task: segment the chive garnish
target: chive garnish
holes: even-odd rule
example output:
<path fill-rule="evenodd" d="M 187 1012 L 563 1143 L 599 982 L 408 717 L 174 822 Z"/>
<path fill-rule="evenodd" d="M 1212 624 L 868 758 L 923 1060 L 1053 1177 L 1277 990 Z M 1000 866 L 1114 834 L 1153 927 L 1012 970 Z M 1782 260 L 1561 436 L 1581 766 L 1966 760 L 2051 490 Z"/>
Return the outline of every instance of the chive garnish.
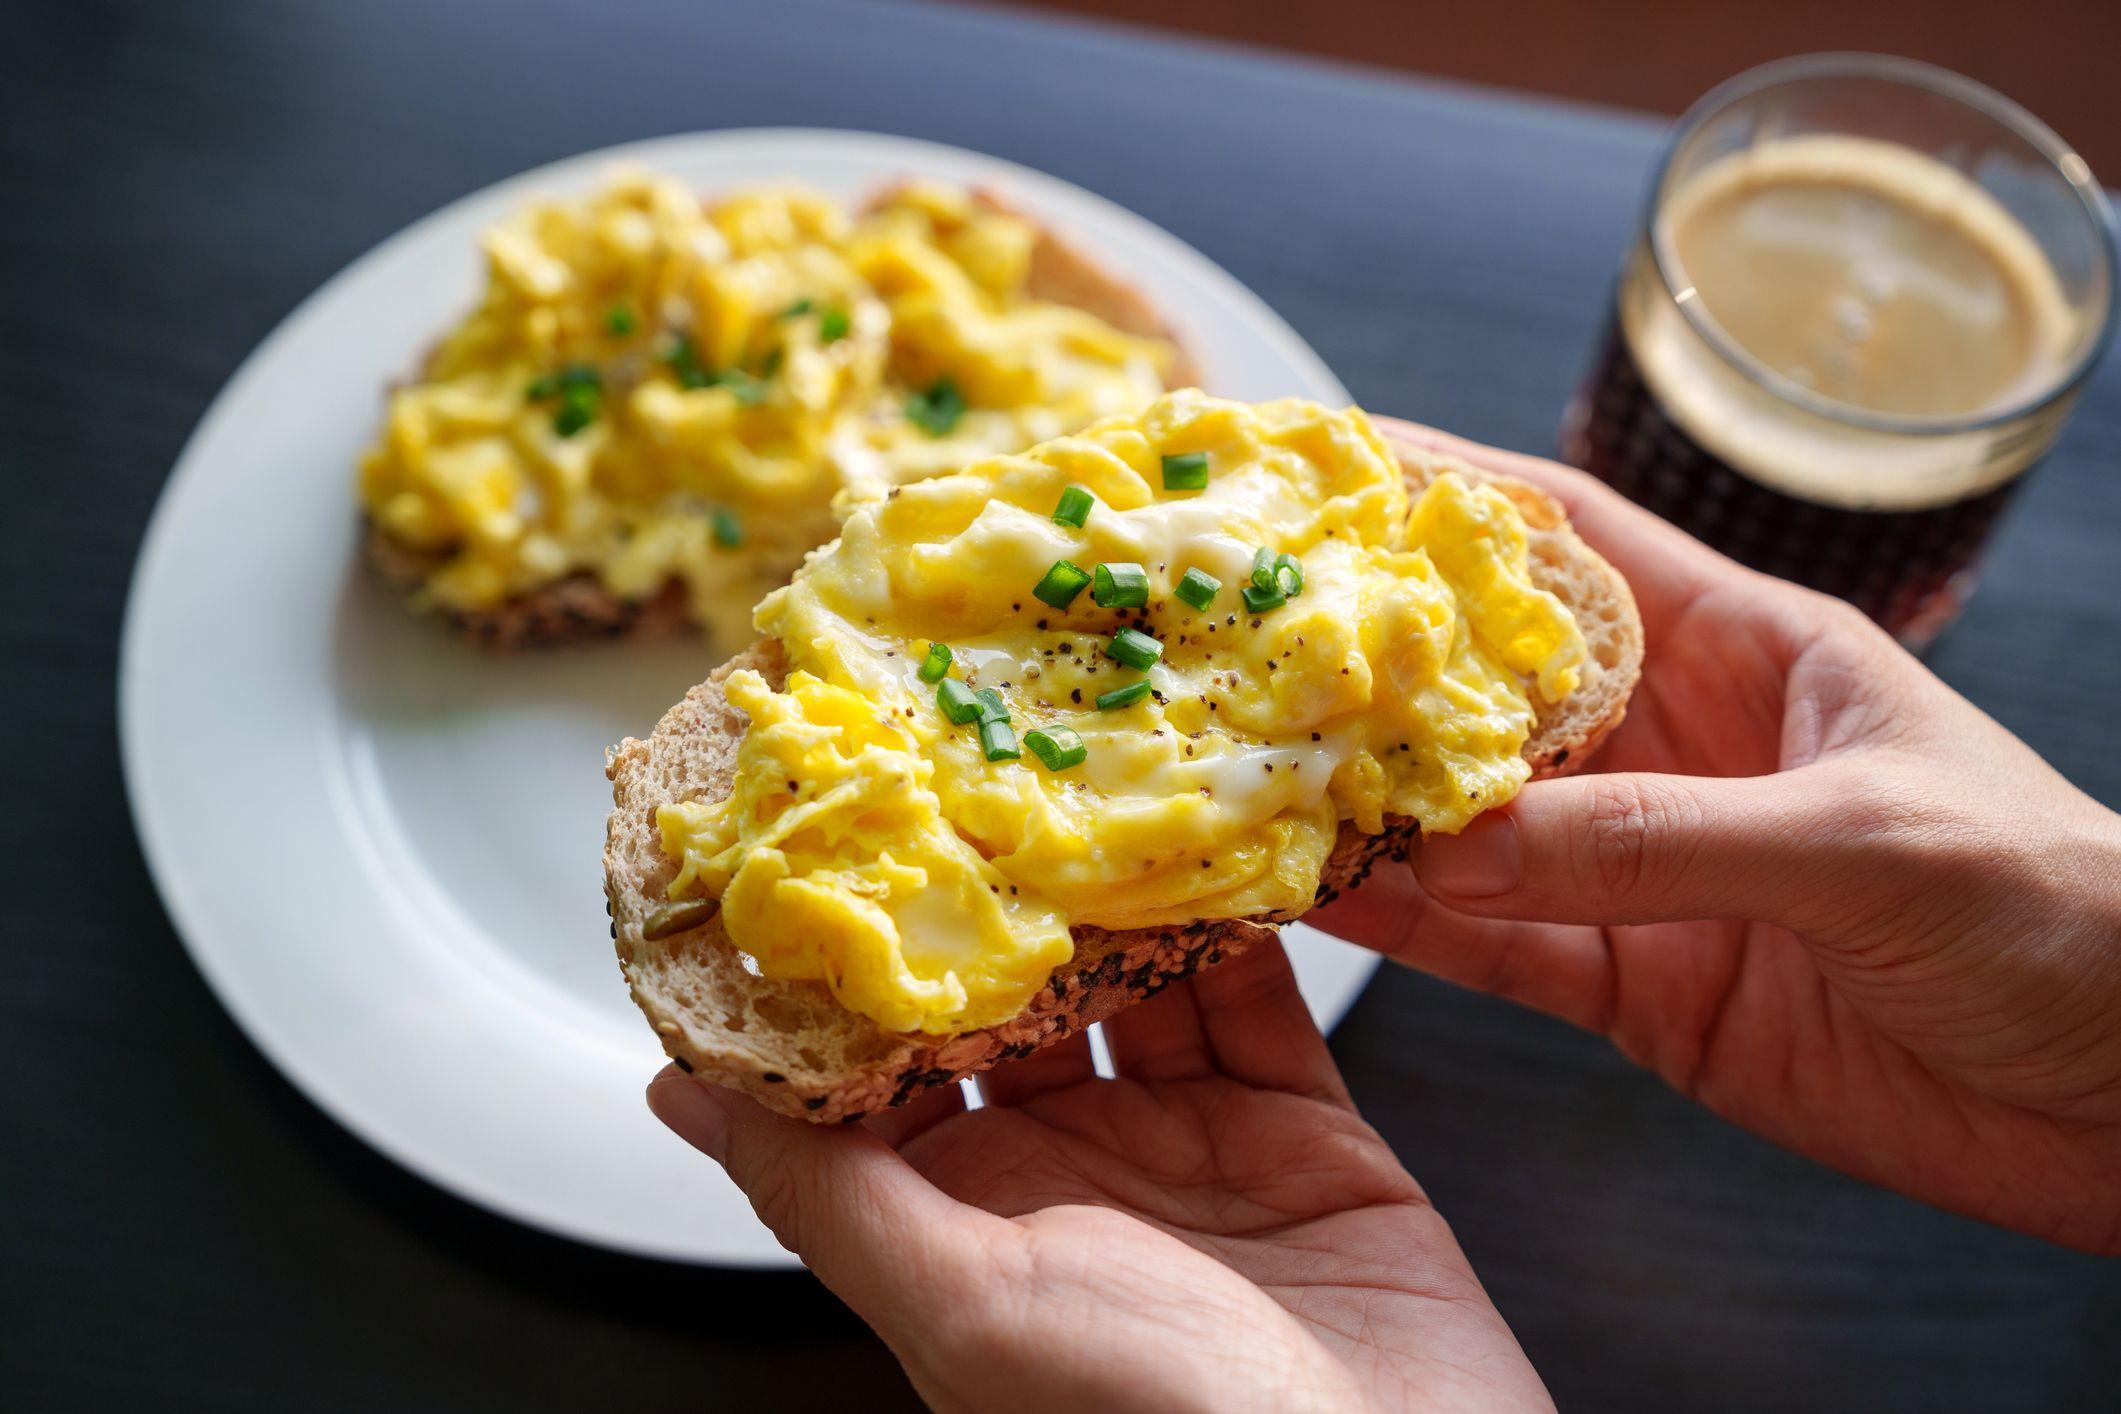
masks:
<path fill-rule="evenodd" d="M 810 312 L 814 305 L 813 299 L 807 297 L 802 297 L 794 301 L 782 310 L 779 317 L 783 319 L 787 319 L 799 317 Z"/>
<path fill-rule="evenodd" d="M 1065 726 L 1057 725 L 1046 729 L 1028 731 L 1022 740 L 1049 771 L 1059 772 L 1081 763 L 1087 757 L 1087 748 L 1075 731 Z"/>
<path fill-rule="evenodd" d="M 663 356 L 665 362 L 672 370 L 681 387 L 694 390 L 711 386 L 714 381 L 713 375 L 700 361 L 691 337 L 682 333 L 675 336 Z"/>
<path fill-rule="evenodd" d="M 933 642 L 930 646 L 918 673 L 919 679 L 925 683 L 936 683 L 945 677 L 951 665 L 953 657 L 951 649 L 945 643 Z"/>
<path fill-rule="evenodd" d="M 562 438 L 571 437 L 594 421 L 601 402 L 601 386 L 593 370 L 589 370 L 587 377 L 573 376 L 566 372 L 561 375 L 560 406 L 554 414 L 553 425 L 555 432 Z"/>
<path fill-rule="evenodd" d="M 1203 490 L 1208 484 L 1209 459 L 1204 451 L 1176 455 L 1165 455 L 1161 459 L 1164 490 Z"/>
<path fill-rule="evenodd" d="M 739 406 L 748 408 L 759 406 L 765 399 L 768 389 L 764 381 L 740 370 L 730 370 L 719 375 L 713 381 L 731 390 Z"/>
<path fill-rule="evenodd" d="M 1149 583 L 1146 571 L 1138 563 L 1100 563 L 1095 568 L 1093 578 L 1093 600 L 1101 607 L 1136 608 L 1147 607 Z"/>
<path fill-rule="evenodd" d="M 1275 573 L 1276 554 L 1270 548 L 1263 546 L 1256 550 L 1250 576 L 1252 585 L 1264 591 L 1269 591 L 1277 588 Z"/>
<path fill-rule="evenodd" d="M 938 707 L 951 722 L 961 725 L 979 719 L 981 706 L 972 689 L 959 680 L 945 678 L 938 686 L 936 697 Z"/>
<path fill-rule="evenodd" d="M 1257 585 L 1249 584 L 1242 589 L 1242 598 L 1246 608 L 1250 612 L 1256 614 L 1280 607 L 1286 602 L 1286 597 L 1279 588 L 1274 588 L 1263 590 Z"/>
<path fill-rule="evenodd" d="M 1062 493 L 1058 504 L 1051 518 L 1054 522 L 1076 528 L 1082 528 L 1093 505 L 1093 497 L 1084 487 L 1070 484 Z"/>
<path fill-rule="evenodd" d="M 966 404 L 954 380 L 946 375 L 936 380 L 926 391 L 911 394 L 905 401 L 904 410 L 907 417 L 931 437 L 940 437 L 950 433 L 966 409 Z"/>
<path fill-rule="evenodd" d="M 1021 751 L 1013 729 L 1005 719 L 989 719 L 982 721 L 979 727 L 979 739 L 984 758 L 990 762 L 1021 759 Z"/>
<path fill-rule="evenodd" d="M 637 326 L 636 317 L 631 308 L 623 304 L 615 305 L 607 312 L 605 322 L 607 330 L 614 335 L 623 336 L 631 334 Z"/>
<path fill-rule="evenodd" d="M 978 709 L 978 719 L 983 722 L 999 721 L 1006 722 L 1011 721 L 1011 715 L 1006 704 L 997 691 L 992 688 L 980 688 L 974 694 Z"/>
<path fill-rule="evenodd" d="M 1101 711 L 1115 710 L 1133 705 L 1147 698 L 1150 692 L 1150 684 L 1145 678 L 1099 695 L 1095 700 L 1096 708 Z"/>
<path fill-rule="evenodd" d="M 819 326 L 820 341 L 830 344 L 846 337 L 851 327 L 850 317 L 845 310 L 836 308 L 826 310 L 820 315 Z"/>
<path fill-rule="evenodd" d="M 1222 586 L 1221 581 L 1197 568 L 1189 568 L 1174 590 L 1177 597 L 1197 610 L 1206 610 Z"/>
<path fill-rule="evenodd" d="M 1304 582 L 1300 561 L 1292 554 L 1284 552 L 1276 556 L 1273 571 L 1276 588 L 1287 598 L 1296 598 L 1302 593 Z"/>
<path fill-rule="evenodd" d="M 741 545 L 744 537 L 741 522 L 735 511 L 725 507 L 714 510 L 711 520 L 712 537 L 717 544 L 725 548 L 735 548 Z"/>
<path fill-rule="evenodd" d="M 1127 666 L 1140 670 L 1146 670 L 1160 659 L 1164 646 L 1156 639 L 1135 629 L 1127 628 L 1119 631 L 1105 647 L 1106 654 Z"/>
<path fill-rule="evenodd" d="M 1034 588 L 1033 596 L 1056 609 L 1065 610 L 1091 581 L 1092 576 L 1070 561 L 1063 559 L 1053 564 Z"/>

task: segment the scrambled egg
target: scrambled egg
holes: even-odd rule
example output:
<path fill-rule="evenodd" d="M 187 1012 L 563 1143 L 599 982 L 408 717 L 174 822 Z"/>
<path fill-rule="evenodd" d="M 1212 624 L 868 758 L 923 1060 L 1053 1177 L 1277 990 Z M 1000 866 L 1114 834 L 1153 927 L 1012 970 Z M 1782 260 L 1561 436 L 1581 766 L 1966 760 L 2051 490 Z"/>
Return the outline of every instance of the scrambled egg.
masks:
<path fill-rule="evenodd" d="M 742 636 L 754 603 L 836 530 L 833 498 L 850 484 L 868 492 L 1063 434 L 1110 413 L 1137 410 L 1158 393 L 1174 351 L 1162 342 L 1129 337 L 1085 312 L 1028 296 L 1037 231 L 952 186 L 906 184 L 855 217 L 823 195 L 791 187 L 747 191 L 707 206 L 678 183 L 635 170 L 585 198 L 534 203 L 493 227 L 483 240 L 489 280 L 482 305 L 434 349 L 421 380 L 392 392 L 383 432 L 360 462 L 359 497 L 375 524 L 401 545 L 436 557 L 423 594 L 450 609 L 486 609 L 575 573 L 591 574 L 621 598 L 643 598 L 679 581 L 694 619 L 726 636 Z"/>
<path fill-rule="evenodd" d="M 1391 814 L 1446 833 L 1511 798 L 1530 773 L 1521 753 L 1534 721 L 1533 694 L 1552 702 L 1574 691 L 1587 646 L 1565 605 L 1530 582 L 1525 525 L 1506 495 L 1445 473 L 1411 505 L 1399 468 L 1365 415 L 1293 400 L 1250 407 L 1184 391 L 1035 448 L 879 494 L 853 508 L 840 537 L 758 607 L 757 627 L 781 640 L 793 671 L 779 692 L 751 672 L 732 674 L 728 694 L 750 717 L 731 795 L 661 809 L 663 848 L 682 865 L 671 896 L 719 896 L 728 935 L 772 977 L 823 979 L 845 1005 L 891 1030 L 951 1034 L 1018 1013 L 1070 950 L 1070 924 L 1120 929 L 1297 910 L 1309 905 L 1342 819 L 1376 833 Z"/>

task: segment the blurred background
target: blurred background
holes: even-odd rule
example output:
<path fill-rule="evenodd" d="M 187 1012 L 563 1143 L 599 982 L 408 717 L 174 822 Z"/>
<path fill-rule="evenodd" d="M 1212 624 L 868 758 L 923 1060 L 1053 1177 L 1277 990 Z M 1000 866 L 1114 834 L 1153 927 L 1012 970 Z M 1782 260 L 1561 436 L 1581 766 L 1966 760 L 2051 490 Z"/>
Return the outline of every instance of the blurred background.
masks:
<path fill-rule="evenodd" d="M 2110 180 L 2121 170 L 2121 116 L 2114 101 L 2113 58 L 2121 52 L 2121 5 L 2109 0 L 1927 0 L 1795 0 L 1740 6 L 1681 0 L 1524 0 L 1506 5 L 1399 3 L 1395 0 L 1157 0 L 1019 0 L 1020 7 L 1107 19 L 1578 100 L 1675 115 L 1722 78 L 1782 56 L 1830 50 L 1872 51 L 1924 60 L 1978 79 L 2033 109 Z"/>

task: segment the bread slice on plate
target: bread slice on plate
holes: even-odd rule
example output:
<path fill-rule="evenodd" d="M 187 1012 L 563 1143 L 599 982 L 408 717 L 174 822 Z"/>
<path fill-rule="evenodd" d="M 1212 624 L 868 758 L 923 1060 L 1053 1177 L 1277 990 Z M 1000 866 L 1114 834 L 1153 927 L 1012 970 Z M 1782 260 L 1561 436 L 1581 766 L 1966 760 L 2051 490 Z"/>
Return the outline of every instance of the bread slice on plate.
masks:
<path fill-rule="evenodd" d="M 1205 920 L 1176 929 L 1075 929 L 1075 953 L 1016 1019 L 954 1037 L 899 1035 L 846 1008 L 820 982 L 773 982 L 729 942 L 711 900 L 670 907 L 663 892 L 678 867 L 663 853 L 654 812 L 666 803 L 728 794 L 745 719 L 723 696 L 723 680 L 750 667 L 778 688 L 788 669 L 779 643 L 762 637 L 669 709 L 648 739 L 620 742 L 606 765 L 614 800 L 603 854 L 612 936 L 626 980 L 671 1059 L 691 1074 L 747 1092 L 772 1109 L 816 1121 L 849 1121 L 1055 1042 L 1269 936 L 1290 916 Z M 1555 501 L 1539 489 L 1403 443 L 1395 445 L 1411 493 L 1445 470 L 1498 486 L 1518 505 L 1530 534 L 1532 579 L 1569 605 L 1591 650 L 1578 690 L 1560 704 L 1542 704 L 1524 753 L 1536 779 L 1573 772 L 1620 722 L 1642 667 L 1642 623 L 1626 581 L 1575 534 Z M 1319 904 L 1358 883 L 1379 859 L 1402 855 L 1419 832 L 1412 820 L 1388 820 L 1386 833 L 1367 835 L 1344 822 L 1319 884 Z"/>
<path fill-rule="evenodd" d="M 535 648 L 595 640 L 656 637 L 691 628 L 680 586 L 673 580 L 647 599 L 631 600 L 616 595 L 591 573 L 579 572 L 486 609 L 441 609 L 437 614 L 449 627 L 489 648 Z M 1031 298 L 1084 310 L 1125 334 L 1164 340 L 1176 351 L 1166 384 L 1174 389 L 1198 384 L 1199 370 L 1185 344 L 1144 294 L 1099 260 L 992 189 L 974 189 L 973 198 L 990 209 L 1021 218 L 1036 231 L 1025 287 Z M 400 597 L 412 598 L 447 556 L 424 553 L 391 538 L 371 521 L 363 526 L 364 559 L 381 581 Z M 865 205 L 870 208 L 883 204 L 897 187 L 880 189 Z M 798 567 L 791 561 L 780 577 L 784 579 Z"/>
<path fill-rule="evenodd" d="M 840 1004 L 822 983 L 769 980 L 728 940 L 711 899 L 670 906 L 664 892 L 677 867 L 662 851 L 655 813 L 665 803 L 727 794 L 745 719 L 722 694 L 728 674 L 748 667 L 778 687 L 787 669 L 778 642 L 761 638 L 666 713 L 647 741 L 629 738 L 614 749 L 606 769 L 615 791 L 604 858 L 612 935 L 631 992 L 677 1065 L 701 1078 L 742 1090 L 775 1110 L 815 1121 L 850 1121 L 1064 1038 L 1268 936 L 1294 914 L 1195 922 L 1183 927 L 1121 931 L 1076 927 L 1075 952 L 1022 1014 L 991 1028 L 948 1037 L 888 1032 Z M 1532 578 L 1571 608 L 1590 650 L 1578 690 L 1560 704 L 1542 704 L 1524 752 L 1536 780 L 1577 769 L 1619 723 L 1640 672 L 1644 636 L 1632 595 L 1621 576 L 1574 533 L 1554 499 L 1528 485 L 1404 443 L 1393 444 L 1412 493 L 1447 469 L 1499 487 L 1516 502 L 1529 530 Z M 1382 858 L 1403 856 L 1418 832 L 1413 820 L 1389 820 L 1385 833 L 1366 836 L 1346 821 L 1325 866 L 1316 902 L 1354 885 Z"/>

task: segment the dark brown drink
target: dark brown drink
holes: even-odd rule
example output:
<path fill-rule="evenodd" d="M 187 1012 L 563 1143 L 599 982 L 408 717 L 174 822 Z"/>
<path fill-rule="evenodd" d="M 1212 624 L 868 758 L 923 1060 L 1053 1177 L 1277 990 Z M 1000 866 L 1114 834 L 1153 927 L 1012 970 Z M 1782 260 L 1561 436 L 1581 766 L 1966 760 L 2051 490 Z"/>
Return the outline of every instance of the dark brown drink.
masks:
<path fill-rule="evenodd" d="M 1922 509 L 1890 511 L 1845 509 L 1785 494 L 1749 477 L 1702 448 L 1658 405 L 1617 326 L 1611 333 L 1581 395 L 1581 411 L 1565 430 L 1561 456 L 1605 480 L 1633 500 L 1748 566 L 1847 600 L 1907 643 L 1926 643 L 1956 615 L 1973 583 L 1981 550 L 2018 479 L 1948 504 Z"/>
<path fill-rule="evenodd" d="M 2021 110 L 1961 79 L 1897 61 L 1835 56 L 1771 66 L 1712 95 L 1686 123 L 1660 177 L 1651 217 L 1622 274 L 1613 321 L 1591 374 L 1562 426 L 1561 454 L 1742 563 L 1850 600 L 1910 645 L 1924 644 L 1955 617 L 1976 576 L 1982 551 L 2016 484 L 2057 436 L 2079 382 L 2101 345 L 2112 295 L 2111 216 L 2079 160 Z"/>

